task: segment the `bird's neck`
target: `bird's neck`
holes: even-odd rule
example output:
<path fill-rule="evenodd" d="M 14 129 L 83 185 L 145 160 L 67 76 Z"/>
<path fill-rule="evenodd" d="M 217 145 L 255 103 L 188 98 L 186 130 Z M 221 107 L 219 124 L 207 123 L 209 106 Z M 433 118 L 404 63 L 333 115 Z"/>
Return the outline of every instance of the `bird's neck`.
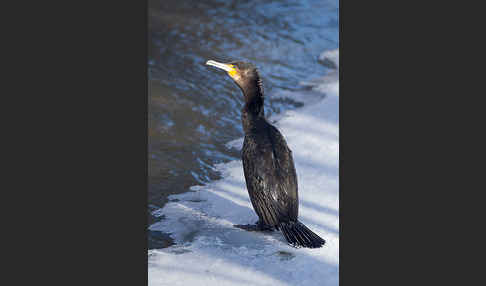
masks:
<path fill-rule="evenodd" d="M 243 128 L 246 133 L 257 128 L 261 126 L 261 122 L 265 120 L 264 117 L 264 98 L 262 92 L 258 88 L 251 91 L 248 90 L 244 92 L 245 100 L 246 102 L 242 110 L 242 118 Z"/>

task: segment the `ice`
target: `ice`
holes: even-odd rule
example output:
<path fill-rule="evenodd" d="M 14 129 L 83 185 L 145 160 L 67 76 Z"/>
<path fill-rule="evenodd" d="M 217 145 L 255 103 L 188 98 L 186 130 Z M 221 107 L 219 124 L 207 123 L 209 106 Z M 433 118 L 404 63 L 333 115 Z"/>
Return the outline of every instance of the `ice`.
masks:
<path fill-rule="evenodd" d="M 247 224 L 256 222 L 257 217 L 251 206 L 246 188 L 241 160 L 234 161 L 216 166 L 223 178 L 203 186 L 193 186 L 190 192 L 169 197 L 171 201 L 162 209 L 154 211 L 155 216 L 165 216 L 162 220 L 150 226 L 150 230 L 168 232 L 177 244 L 161 250 L 150 250 L 148 254 L 148 275 L 149 285 L 338 285 L 339 244 L 339 87 L 337 71 L 329 64 L 330 71 L 323 77 L 304 83 L 310 90 L 299 93 L 286 93 L 281 96 L 301 98 L 312 97 L 311 105 L 306 99 L 304 107 L 285 112 L 275 124 L 284 136 L 293 152 L 299 183 L 299 220 L 327 241 L 324 247 L 318 249 L 294 248 L 288 245 L 280 232 L 249 232 L 233 227 L 234 224 Z M 338 50 L 323 52 L 321 61 L 327 61 L 338 67 Z M 241 148 L 242 138 L 228 143 L 231 148 Z"/>
<path fill-rule="evenodd" d="M 325 65 L 330 68 L 337 69 L 338 69 L 339 65 L 339 50 L 337 49 L 333 50 L 325 51 L 319 56 L 319 61 Z"/>

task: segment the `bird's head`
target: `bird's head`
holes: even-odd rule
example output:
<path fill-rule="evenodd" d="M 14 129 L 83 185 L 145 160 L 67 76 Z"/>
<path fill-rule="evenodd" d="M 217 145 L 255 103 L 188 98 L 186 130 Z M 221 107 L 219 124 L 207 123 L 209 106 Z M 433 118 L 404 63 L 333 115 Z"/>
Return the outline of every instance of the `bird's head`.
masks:
<path fill-rule="evenodd" d="M 247 97 L 251 93 L 257 93 L 261 96 L 263 96 L 263 86 L 256 67 L 250 63 L 239 61 L 235 61 L 227 63 L 222 63 L 212 60 L 208 60 L 206 64 L 223 70 L 227 72 L 227 73 L 240 88 Z"/>

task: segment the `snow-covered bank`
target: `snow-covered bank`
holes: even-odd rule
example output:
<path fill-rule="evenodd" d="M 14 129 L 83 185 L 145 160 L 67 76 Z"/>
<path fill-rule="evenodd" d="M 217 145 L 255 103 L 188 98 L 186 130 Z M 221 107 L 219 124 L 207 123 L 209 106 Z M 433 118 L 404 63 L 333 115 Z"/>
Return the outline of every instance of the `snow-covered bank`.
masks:
<path fill-rule="evenodd" d="M 275 125 L 280 129 L 293 153 L 299 184 L 299 220 L 327 241 L 324 247 L 319 249 L 296 249 L 288 245 L 280 232 L 267 233 L 249 232 L 233 227 L 233 224 L 246 224 L 255 222 L 257 217 L 251 206 L 245 184 L 241 160 L 218 165 L 217 169 L 221 171 L 223 178 L 204 186 L 191 187 L 192 192 L 168 197 L 171 201 L 162 209 L 158 210 L 153 214 L 166 218 L 150 226 L 150 230 L 158 230 L 171 233 L 177 245 L 165 249 L 149 251 L 148 285 L 338 285 L 339 245 L 339 171 L 339 97 L 338 72 L 335 68 L 323 77 L 301 84 L 313 87 L 311 92 L 287 93 L 279 95 L 303 99 L 305 107 L 285 112 Z M 330 68 L 338 67 L 338 50 L 323 53 L 320 58 Z M 238 140 L 230 145 L 240 148 L 242 140 Z M 307 98 L 315 98 L 309 102 Z"/>

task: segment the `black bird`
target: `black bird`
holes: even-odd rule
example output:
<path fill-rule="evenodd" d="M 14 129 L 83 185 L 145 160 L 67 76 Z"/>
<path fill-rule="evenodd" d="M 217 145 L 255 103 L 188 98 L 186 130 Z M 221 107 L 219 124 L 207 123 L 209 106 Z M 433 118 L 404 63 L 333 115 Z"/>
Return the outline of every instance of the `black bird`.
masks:
<path fill-rule="evenodd" d="M 297 177 L 293 160 L 292 153 L 278 129 L 269 123 L 264 116 L 264 95 L 262 82 L 255 66 L 249 63 L 238 61 L 227 63 L 220 63 L 209 59 L 206 64 L 225 70 L 241 90 L 244 96 L 245 102 L 241 115 L 242 123 L 245 135 L 242 153 L 242 158 L 246 183 L 250 199 L 254 209 L 260 220 L 254 225 L 234 225 L 238 227 L 250 231 L 281 230 L 289 244 L 298 247 L 318 248 L 325 244 L 325 240 L 321 238 L 298 220 L 298 192 Z"/>

